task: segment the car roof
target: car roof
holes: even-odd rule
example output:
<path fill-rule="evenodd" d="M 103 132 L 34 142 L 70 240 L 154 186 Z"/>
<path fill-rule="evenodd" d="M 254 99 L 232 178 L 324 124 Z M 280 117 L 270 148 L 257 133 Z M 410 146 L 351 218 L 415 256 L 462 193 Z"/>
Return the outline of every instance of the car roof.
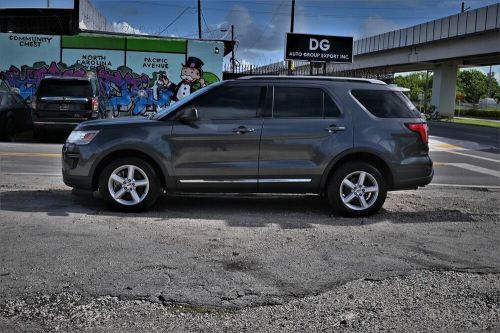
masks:
<path fill-rule="evenodd" d="M 74 80 L 89 81 L 96 78 L 84 77 L 79 77 L 61 76 L 46 76 L 42 79 L 45 80 Z"/>
<path fill-rule="evenodd" d="M 304 76 L 282 75 L 263 75 L 253 76 L 244 76 L 235 80 L 297 80 L 304 80 L 315 81 L 320 80 L 325 81 L 346 82 L 367 83 L 371 84 L 386 85 L 386 83 L 380 80 L 372 79 L 361 78 L 347 77 L 341 77 L 319 76 Z"/>

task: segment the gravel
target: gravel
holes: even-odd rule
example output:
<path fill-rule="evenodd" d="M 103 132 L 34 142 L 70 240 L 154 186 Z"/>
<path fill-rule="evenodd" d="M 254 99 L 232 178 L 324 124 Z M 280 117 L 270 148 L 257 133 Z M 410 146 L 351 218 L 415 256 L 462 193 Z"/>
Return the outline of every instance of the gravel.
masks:
<path fill-rule="evenodd" d="M 0 326 L 14 332 L 29 331 L 71 332 L 118 331 L 179 332 L 329 332 L 333 331 L 354 332 L 376 332 L 380 331 L 409 332 L 453 332 L 498 331 L 500 327 L 500 275 L 445 271 L 422 271 L 407 275 L 377 280 L 354 280 L 323 294 L 294 300 L 286 304 L 245 308 L 241 310 L 233 310 L 195 306 L 190 307 L 176 306 L 166 306 L 146 300 L 122 300 L 113 296 L 85 297 L 75 291 L 51 295 L 44 294 L 17 298 L 8 301 L 0 307 Z"/>

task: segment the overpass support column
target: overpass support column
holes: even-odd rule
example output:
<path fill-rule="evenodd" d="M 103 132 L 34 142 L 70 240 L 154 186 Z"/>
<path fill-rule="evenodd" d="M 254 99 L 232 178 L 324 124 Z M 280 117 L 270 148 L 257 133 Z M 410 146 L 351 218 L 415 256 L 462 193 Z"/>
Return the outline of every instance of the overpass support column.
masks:
<path fill-rule="evenodd" d="M 432 105 L 436 106 L 441 116 L 447 116 L 452 117 L 454 116 L 456 84 L 457 78 L 458 65 L 454 63 L 444 63 L 436 66 L 434 70 L 432 92 Z"/>

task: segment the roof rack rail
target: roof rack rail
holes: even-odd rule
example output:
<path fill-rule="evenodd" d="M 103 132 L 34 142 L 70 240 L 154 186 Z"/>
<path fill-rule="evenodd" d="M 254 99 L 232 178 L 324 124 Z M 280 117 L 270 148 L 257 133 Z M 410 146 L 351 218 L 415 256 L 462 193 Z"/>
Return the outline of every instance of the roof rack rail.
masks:
<path fill-rule="evenodd" d="M 386 83 L 380 80 L 374 79 L 359 78 L 347 77 L 341 77 L 319 76 L 304 76 L 282 75 L 251 75 L 247 76 L 244 76 L 236 79 L 239 80 L 255 79 L 260 80 L 273 79 L 284 80 L 288 79 L 297 80 L 311 79 L 320 80 L 325 80 L 349 82 L 361 82 L 375 84 L 385 85 Z"/>

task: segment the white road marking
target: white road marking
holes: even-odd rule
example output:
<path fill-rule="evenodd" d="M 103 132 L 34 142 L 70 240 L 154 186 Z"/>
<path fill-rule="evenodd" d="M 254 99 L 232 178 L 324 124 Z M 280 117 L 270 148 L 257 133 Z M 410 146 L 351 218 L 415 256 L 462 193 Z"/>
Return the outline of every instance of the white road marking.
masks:
<path fill-rule="evenodd" d="M 488 175 L 500 178 L 500 170 L 494 170 L 477 166 L 466 163 L 446 163 L 438 162 L 434 164 L 436 165 L 434 166 L 451 166 L 471 171 Z"/>
<path fill-rule="evenodd" d="M 461 152 L 457 151 L 447 150 L 437 150 L 444 152 L 458 155 L 465 156 L 473 158 L 480 159 L 493 162 L 500 163 L 500 160 L 490 158 L 474 155 Z"/>

